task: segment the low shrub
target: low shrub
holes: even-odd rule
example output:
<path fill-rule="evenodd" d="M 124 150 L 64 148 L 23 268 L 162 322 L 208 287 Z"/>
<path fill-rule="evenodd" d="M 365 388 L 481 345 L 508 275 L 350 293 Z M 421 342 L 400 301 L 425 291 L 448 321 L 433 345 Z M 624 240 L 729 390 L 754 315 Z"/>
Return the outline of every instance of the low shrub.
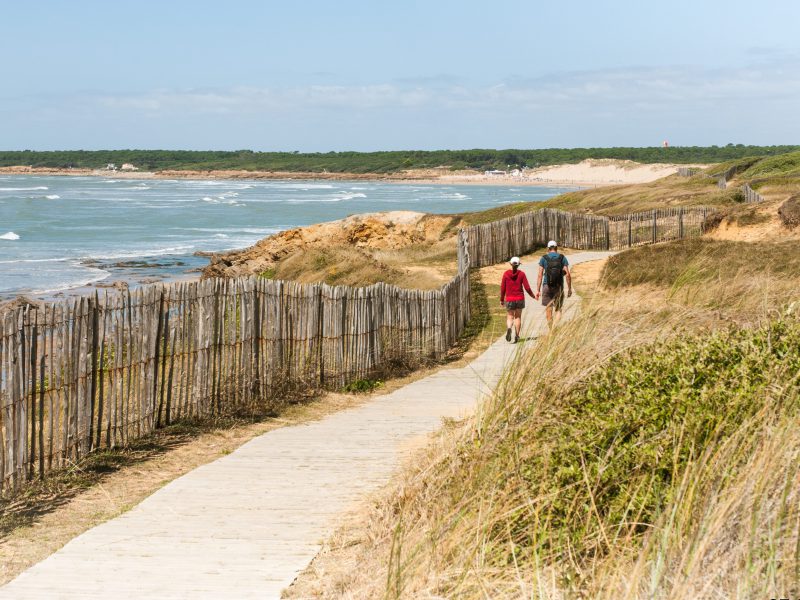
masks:
<path fill-rule="evenodd" d="M 348 383 L 344 386 L 342 391 L 349 393 L 369 393 L 383 386 L 384 382 L 378 379 L 359 379 Z"/>
<path fill-rule="evenodd" d="M 687 465 L 698 458 L 709 445 L 718 444 L 759 414 L 768 422 L 769 407 L 779 406 L 784 415 L 798 412 L 798 377 L 800 373 L 800 321 L 780 319 L 755 330 L 737 329 L 656 344 L 616 357 L 557 403 L 546 420 L 537 414 L 539 425 L 526 436 L 525 445 L 534 450 L 521 464 L 521 472 L 533 496 L 540 496 L 535 511 L 522 511 L 511 532 L 515 544 L 528 547 L 543 546 L 541 524 L 547 522 L 547 542 L 552 558 L 594 557 L 609 550 L 609 532 L 620 539 L 649 530 L 673 497 Z M 559 492 L 543 498 L 538 493 L 544 488 Z M 727 477 L 742 465 L 729 464 Z"/>

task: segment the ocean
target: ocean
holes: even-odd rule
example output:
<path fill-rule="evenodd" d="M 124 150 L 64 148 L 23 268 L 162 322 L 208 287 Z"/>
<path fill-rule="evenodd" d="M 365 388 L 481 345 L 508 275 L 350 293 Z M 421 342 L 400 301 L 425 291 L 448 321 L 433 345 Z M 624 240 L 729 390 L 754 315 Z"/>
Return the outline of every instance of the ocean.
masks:
<path fill-rule="evenodd" d="M 354 181 L 121 179 L 94 177 L 49 177 L 0 175 L 0 299 L 21 295 L 51 297 L 122 279 L 132 285 L 194 276 L 209 261 L 194 252 L 216 252 L 249 246 L 265 236 L 290 228 L 343 218 L 351 214 L 395 210 L 409 210 L 442 214 L 480 210 L 518 201 L 541 201 L 574 188 L 387 183 Z"/>

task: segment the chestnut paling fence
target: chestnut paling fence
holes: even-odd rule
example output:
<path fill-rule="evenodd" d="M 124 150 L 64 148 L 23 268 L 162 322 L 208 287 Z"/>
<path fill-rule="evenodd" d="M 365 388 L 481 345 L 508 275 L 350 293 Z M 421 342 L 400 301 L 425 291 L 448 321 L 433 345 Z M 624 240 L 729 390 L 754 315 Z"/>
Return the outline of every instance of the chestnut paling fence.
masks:
<path fill-rule="evenodd" d="M 608 218 L 546 209 L 460 230 L 457 239 L 457 273 L 439 290 L 410 290 L 382 284 L 359 288 L 275 281 L 255 277 L 148 285 L 131 292 L 116 292 L 51 303 L 39 308 L 22 307 L 0 314 L 0 492 L 14 492 L 25 482 L 71 465 L 96 449 L 120 446 L 180 419 L 228 414 L 279 397 L 295 386 L 308 390 L 338 388 L 396 364 L 425 357 L 441 359 L 463 332 L 470 317 L 469 268 L 493 264 L 544 245 L 550 238 L 575 249 L 617 249 L 700 234 L 708 209 L 673 209 Z"/>
<path fill-rule="evenodd" d="M 729 180 L 746 168 L 745 164 L 731 167 L 719 175 L 715 176 L 707 175 L 705 176 L 715 178 L 720 189 L 727 189 Z M 746 183 L 740 187 L 746 203 L 757 203 L 762 202 L 766 199 L 760 194 L 751 188 L 750 184 Z M 689 167 L 679 167 L 677 173 L 678 175 L 684 177 L 692 177 L 696 175 L 702 174 L 702 169 Z"/>
<path fill-rule="evenodd" d="M 524 213 L 502 220 L 470 227 L 466 230 L 471 267 L 480 267 L 505 261 L 511 256 L 527 253 L 545 245 L 552 239 L 564 247 L 587 250 L 620 250 L 631 247 L 701 235 L 706 218 L 712 209 L 704 207 L 691 208 L 668 208 L 610 217 L 572 213 L 553 209 L 545 209 Z"/>
<path fill-rule="evenodd" d="M 741 189 L 746 203 L 759 203 L 765 201 L 765 198 L 760 194 L 751 188 L 749 184 L 744 184 Z"/>

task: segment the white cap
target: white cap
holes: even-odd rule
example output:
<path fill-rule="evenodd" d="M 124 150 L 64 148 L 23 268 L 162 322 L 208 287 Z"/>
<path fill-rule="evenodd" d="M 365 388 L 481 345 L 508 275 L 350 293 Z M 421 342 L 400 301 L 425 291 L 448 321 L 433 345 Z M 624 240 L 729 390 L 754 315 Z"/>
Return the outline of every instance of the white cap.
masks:
<path fill-rule="evenodd" d="M 549 248 L 558 246 L 555 240 L 550 240 L 548 243 L 547 247 Z"/>
<path fill-rule="evenodd" d="M 509 262 L 513 265 L 520 265 L 520 258 L 515 256 L 511 258 Z"/>

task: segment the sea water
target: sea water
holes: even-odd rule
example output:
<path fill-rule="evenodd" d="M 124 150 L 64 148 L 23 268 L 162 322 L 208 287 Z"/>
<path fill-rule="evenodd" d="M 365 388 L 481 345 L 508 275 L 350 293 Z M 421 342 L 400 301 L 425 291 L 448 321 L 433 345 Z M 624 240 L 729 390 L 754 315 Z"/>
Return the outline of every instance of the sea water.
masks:
<path fill-rule="evenodd" d="M 189 277 L 208 262 L 207 258 L 194 256 L 194 252 L 216 252 L 249 246 L 265 236 L 294 227 L 338 219 L 352 214 L 396 210 L 407 210 L 445 214 L 481 210 L 518 201 L 541 201 L 568 190 L 564 188 L 392 183 L 349 181 L 204 180 L 126 179 L 107 177 L 49 177 L 0 175 L 0 297 L 6 298 L 21 294 L 49 296 L 100 282 L 120 279 L 135 283 Z"/>

